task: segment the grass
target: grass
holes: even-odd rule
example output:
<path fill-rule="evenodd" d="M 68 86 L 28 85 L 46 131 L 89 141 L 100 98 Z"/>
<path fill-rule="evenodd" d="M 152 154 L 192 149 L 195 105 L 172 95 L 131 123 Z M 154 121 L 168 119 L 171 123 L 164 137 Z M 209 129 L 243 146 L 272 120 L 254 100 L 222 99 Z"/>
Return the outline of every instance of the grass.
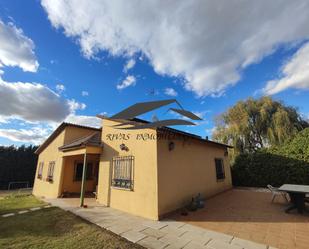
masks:
<path fill-rule="evenodd" d="M 55 207 L 50 207 L 52 208 L 43 209 L 23 214 L 21 214 L 5 218 L 0 217 L 0 248 L 12 249 L 31 248 L 35 249 L 48 248 L 53 249 L 59 248 L 63 249 L 76 248 L 86 249 L 88 248 L 99 249 L 111 248 L 124 249 L 126 248 L 141 249 L 142 247 L 132 243 L 110 232 L 88 222 L 70 213 Z M 23 199 L 17 198 L 18 200 L 15 204 L 19 201 L 22 206 L 23 202 Z M 0 211 L 2 211 L 2 204 L 4 200 L 0 200 Z M 15 205 L 13 210 L 17 209 Z"/>
<path fill-rule="evenodd" d="M 0 215 L 2 214 L 18 212 L 18 211 L 28 209 L 33 207 L 37 207 L 46 205 L 47 204 L 39 200 L 31 195 L 23 195 L 25 194 L 19 195 L 13 194 L 11 195 L 6 196 L 2 199 L 0 199 Z"/>

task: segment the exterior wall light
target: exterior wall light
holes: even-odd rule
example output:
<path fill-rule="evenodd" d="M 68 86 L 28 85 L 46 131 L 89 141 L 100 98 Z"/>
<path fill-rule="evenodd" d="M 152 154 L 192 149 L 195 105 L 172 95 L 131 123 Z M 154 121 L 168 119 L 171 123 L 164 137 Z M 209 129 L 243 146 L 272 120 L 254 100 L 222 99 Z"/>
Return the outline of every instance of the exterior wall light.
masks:
<path fill-rule="evenodd" d="M 120 149 L 123 151 L 129 151 L 129 148 L 124 144 L 120 144 Z"/>

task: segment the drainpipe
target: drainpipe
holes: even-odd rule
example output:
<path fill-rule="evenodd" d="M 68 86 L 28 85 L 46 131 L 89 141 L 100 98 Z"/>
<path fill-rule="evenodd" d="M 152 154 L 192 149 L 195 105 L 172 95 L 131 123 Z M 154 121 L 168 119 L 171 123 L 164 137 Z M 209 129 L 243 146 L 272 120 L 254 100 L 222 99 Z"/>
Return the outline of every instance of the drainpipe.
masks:
<path fill-rule="evenodd" d="M 81 186 L 80 203 L 80 207 L 83 207 L 84 205 L 84 201 L 85 185 L 86 180 L 87 164 L 87 152 L 85 152 L 84 157 L 83 168 L 82 179 Z"/>

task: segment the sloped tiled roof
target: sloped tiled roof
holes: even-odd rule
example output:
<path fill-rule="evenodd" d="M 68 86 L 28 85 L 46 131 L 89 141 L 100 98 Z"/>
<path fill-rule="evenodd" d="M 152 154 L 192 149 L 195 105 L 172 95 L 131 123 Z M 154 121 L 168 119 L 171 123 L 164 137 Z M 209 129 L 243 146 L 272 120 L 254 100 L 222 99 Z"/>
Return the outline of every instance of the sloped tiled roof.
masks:
<path fill-rule="evenodd" d="M 102 146 L 101 139 L 101 132 L 96 132 L 92 134 L 75 140 L 75 141 L 72 142 L 59 147 L 59 150 L 66 150 L 80 147 L 87 146 L 101 147 Z"/>
<path fill-rule="evenodd" d="M 80 128 L 89 129 L 95 131 L 101 131 L 101 128 L 97 128 L 81 125 L 64 122 L 62 123 L 61 123 L 55 131 L 47 138 L 43 144 L 39 146 L 39 147 L 35 152 L 35 154 L 39 154 L 55 139 L 67 126 L 71 126 Z"/>
<path fill-rule="evenodd" d="M 195 139 L 200 140 L 198 141 L 204 142 L 211 145 L 223 147 L 228 148 L 233 148 L 233 146 L 221 143 L 206 139 L 202 138 L 201 136 L 186 132 L 172 128 L 164 126 L 156 129 L 160 131 L 165 131 L 181 135 Z M 129 124 L 133 122 L 144 123 L 149 123 L 149 121 L 137 118 L 133 118 L 135 119 L 127 120 L 116 120 L 122 122 L 126 122 Z M 112 119 L 101 115 L 97 115 L 97 117 L 104 119 L 105 119 L 114 120 Z"/>

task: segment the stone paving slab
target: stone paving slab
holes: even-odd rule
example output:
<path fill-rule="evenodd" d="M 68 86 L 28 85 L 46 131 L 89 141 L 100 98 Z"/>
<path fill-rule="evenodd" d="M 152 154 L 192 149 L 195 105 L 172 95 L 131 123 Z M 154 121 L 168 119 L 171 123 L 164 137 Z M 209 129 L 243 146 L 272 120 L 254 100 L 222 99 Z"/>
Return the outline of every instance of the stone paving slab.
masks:
<path fill-rule="evenodd" d="M 170 246 L 166 247 L 170 249 L 175 248 L 182 248 L 192 240 L 185 238 L 181 238 L 175 235 L 169 234 L 168 234 L 163 237 L 159 239 L 159 240 L 164 242 Z"/>
<path fill-rule="evenodd" d="M 35 208 L 30 208 L 31 211 L 36 211 L 41 209 L 41 207 L 33 207 Z"/>
<path fill-rule="evenodd" d="M 178 228 L 173 226 L 168 225 L 168 226 L 161 228 L 160 230 L 169 234 L 174 235 L 179 237 L 180 236 L 187 232 L 187 230 L 181 227 Z"/>
<path fill-rule="evenodd" d="M 121 236 L 134 243 L 135 243 L 145 238 L 146 237 L 147 237 L 146 235 L 137 231 L 131 231 L 133 230 L 129 231 L 128 231 L 122 234 Z"/>
<path fill-rule="evenodd" d="M 4 218 L 9 217 L 11 216 L 14 216 L 16 214 L 12 213 L 8 213 L 1 216 Z"/>
<path fill-rule="evenodd" d="M 189 224 L 185 224 L 185 225 L 181 227 L 183 229 L 187 231 L 190 231 L 196 233 L 194 234 L 199 234 L 201 235 L 205 233 L 206 229 L 195 226 Z"/>
<path fill-rule="evenodd" d="M 205 246 L 201 245 L 201 244 L 194 241 L 192 241 L 190 242 L 183 247 L 183 249 L 205 249 Z"/>
<path fill-rule="evenodd" d="M 194 231 L 189 231 L 185 233 L 179 238 L 183 238 L 188 239 L 197 243 L 201 245 L 204 245 L 209 242 L 212 238 L 206 235 L 193 232 Z"/>
<path fill-rule="evenodd" d="M 165 243 L 152 237 L 147 237 L 143 239 L 136 243 L 147 248 L 154 249 L 162 249 L 168 246 L 169 245 Z"/>
<path fill-rule="evenodd" d="M 251 241 L 238 238 L 233 238 L 233 240 L 231 242 L 232 245 L 237 245 L 245 248 L 252 249 L 267 249 L 268 247 L 268 246 Z"/>
<path fill-rule="evenodd" d="M 153 237 L 158 239 L 162 237 L 167 234 L 166 232 L 162 232 L 162 230 L 160 230 L 148 227 L 148 228 L 142 231 L 142 233 L 148 236 Z"/>
<path fill-rule="evenodd" d="M 156 229 L 160 229 L 168 225 L 168 224 L 165 223 L 160 221 L 156 221 L 146 220 L 146 218 L 144 223 L 143 221 L 143 225 L 149 227 Z"/>
<path fill-rule="evenodd" d="M 259 244 L 254 242 L 241 239 L 225 234 L 209 230 L 181 222 L 170 220 L 154 221 L 128 214 L 124 212 L 107 207 L 101 206 L 97 206 L 85 208 L 75 207 L 65 204 L 63 208 L 101 227 L 119 235 L 124 238 L 130 241 L 151 249 L 235 249 L 268 249 L 266 245 Z M 63 201 L 51 201 L 52 204 L 62 208 Z"/>
<path fill-rule="evenodd" d="M 114 233 L 119 235 L 123 233 L 127 232 L 131 230 L 131 227 L 128 225 L 113 225 L 115 226 L 107 227 L 107 231 L 108 230 Z"/>
<path fill-rule="evenodd" d="M 204 229 L 205 231 L 205 235 L 209 237 L 214 239 L 223 241 L 229 243 L 232 241 L 233 237 L 233 236 L 217 232 L 209 230 Z"/>
<path fill-rule="evenodd" d="M 22 210 L 18 212 L 18 214 L 22 214 L 27 213 L 30 211 L 28 210 Z"/>
<path fill-rule="evenodd" d="M 217 240 L 211 240 L 208 244 L 207 242 L 206 248 L 209 249 L 242 249 L 243 247 L 236 245 L 230 244 L 223 241 Z"/>

